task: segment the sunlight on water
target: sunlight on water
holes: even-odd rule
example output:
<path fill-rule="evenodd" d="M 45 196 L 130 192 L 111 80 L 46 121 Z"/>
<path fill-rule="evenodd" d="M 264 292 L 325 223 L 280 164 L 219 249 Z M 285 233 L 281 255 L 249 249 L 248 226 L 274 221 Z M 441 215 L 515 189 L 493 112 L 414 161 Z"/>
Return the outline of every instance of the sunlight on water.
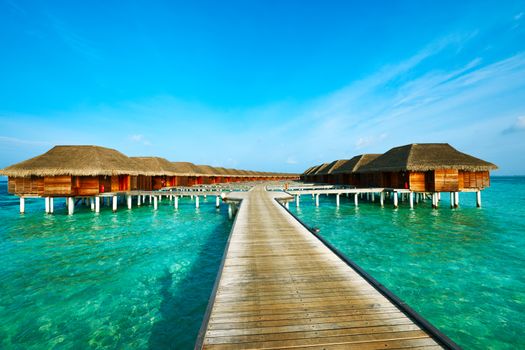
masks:
<path fill-rule="evenodd" d="M 415 210 L 411 210 L 405 201 L 396 211 L 389 203 L 382 209 L 378 202 L 372 203 L 360 202 L 359 207 L 355 209 L 352 198 L 341 197 L 341 206 L 336 209 L 334 197 L 320 196 L 320 207 L 316 208 L 311 196 L 303 196 L 298 210 L 293 204 L 289 206 L 307 225 L 319 227 L 321 235 L 405 301 L 451 338 L 466 349 L 508 349 L 525 348 L 524 326 L 525 322 L 525 237 L 525 177 L 492 178 L 492 187 L 482 192 L 483 208 L 475 208 L 475 193 L 460 193 L 460 209 L 451 210 L 445 194 L 438 210 L 431 210 L 429 201 L 418 204 Z"/>

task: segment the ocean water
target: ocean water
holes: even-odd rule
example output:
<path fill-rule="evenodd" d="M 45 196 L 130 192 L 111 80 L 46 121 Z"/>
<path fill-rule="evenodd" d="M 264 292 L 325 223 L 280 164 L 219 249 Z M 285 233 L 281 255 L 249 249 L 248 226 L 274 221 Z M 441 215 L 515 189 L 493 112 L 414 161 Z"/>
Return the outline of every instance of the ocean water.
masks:
<path fill-rule="evenodd" d="M 64 201 L 55 201 L 55 215 L 44 215 L 44 199 L 26 200 L 26 215 L 18 214 L 18 198 L 6 194 L 6 182 L 0 182 L 0 254 L 2 261 L 0 272 L 0 349 L 192 349 L 198 333 L 232 224 L 223 205 L 218 211 L 215 207 L 215 198 L 201 199 L 201 207 L 196 210 L 190 198 L 183 198 L 176 212 L 165 198 L 156 213 L 150 204 L 128 211 L 123 203 L 116 214 L 108 207 L 103 207 L 98 216 L 86 208 L 77 208 L 73 216 L 67 216 Z"/>
<path fill-rule="evenodd" d="M 475 193 L 460 193 L 460 209 L 450 209 L 449 194 L 443 194 L 439 210 L 431 210 L 431 200 L 419 204 L 412 211 L 404 201 L 397 210 L 393 209 L 390 203 L 381 208 L 377 200 L 374 204 L 361 201 L 357 209 L 353 204 L 353 198 L 341 197 L 341 205 L 337 209 L 334 196 L 320 196 L 320 207 L 315 207 L 315 203 L 311 196 L 302 196 L 299 209 L 292 202 L 289 209 L 308 225 L 320 228 L 320 234 L 347 256 L 362 267 L 452 339 L 465 349 L 525 349 L 525 177 L 494 177 L 490 188 L 482 192 L 482 208 L 475 208 Z"/>

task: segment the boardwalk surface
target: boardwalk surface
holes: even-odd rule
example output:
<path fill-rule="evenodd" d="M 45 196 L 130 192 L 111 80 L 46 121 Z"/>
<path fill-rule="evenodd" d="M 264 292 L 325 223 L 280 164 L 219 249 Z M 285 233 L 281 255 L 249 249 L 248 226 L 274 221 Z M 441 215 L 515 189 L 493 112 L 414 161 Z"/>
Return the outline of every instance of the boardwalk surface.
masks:
<path fill-rule="evenodd" d="M 386 349 L 403 348 L 436 349 L 441 347 L 387 299 L 315 237 L 273 199 L 278 193 L 267 192 L 261 187 L 257 187 L 245 194 L 231 235 L 226 257 L 202 343 L 203 349 Z"/>

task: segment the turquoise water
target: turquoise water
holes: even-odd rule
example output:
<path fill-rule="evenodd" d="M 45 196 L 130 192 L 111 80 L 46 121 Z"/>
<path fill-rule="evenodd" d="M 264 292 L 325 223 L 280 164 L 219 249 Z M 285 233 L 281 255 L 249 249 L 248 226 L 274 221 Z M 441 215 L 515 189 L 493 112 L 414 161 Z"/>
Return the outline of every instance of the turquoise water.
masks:
<path fill-rule="evenodd" d="M 482 192 L 483 208 L 475 208 L 475 193 L 460 193 L 460 208 L 451 210 L 447 195 L 443 195 L 439 210 L 432 210 L 430 201 L 417 205 L 416 210 L 411 210 L 405 201 L 396 211 L 389 204 L 382 209 L 378 203 L 361 203 L 357 209 L 353 206 L 353 199 L 341 196 L 341 206 L 337 209 L 334 196 L 320 196 L 320 207 L 316 208 L 311 197 L 303 196 L 298 210 L 291 202 L 290 209 L 308 225 L 319 227 L 321 235 L 337 248 L 362 267 L 465 349 L 510 349 L 525 348 L 525 177 L 497 177 L 492 179 L 492 187 Z"/>
<path fill-rule="evenodd" d="M 3 263 L 0 272 L 0 349 L 112 349 L 117 348 L 140 349 L 183 349 L 192 348 L 204 314 L 231 226 L 225 206 L 217 211 L 214 198 L 201 199 L 201 207 L 197 211 L 189 198 L 182 199 L 178 212 L 164 199 L 157 212 L 147 205 L 128 211 L 123 203 L 116 214 L 104 206 L 98 216 L 86 208 L 77 209 L 73 216 L 67 216 L 63 200 L 55 204 L 55 215 L 45 215 L 43 199 L 26 201 L 26 215 L 18 215 L 18 198 L 6 195 L 6 182 L 0 184 L 0 254 Z"/>

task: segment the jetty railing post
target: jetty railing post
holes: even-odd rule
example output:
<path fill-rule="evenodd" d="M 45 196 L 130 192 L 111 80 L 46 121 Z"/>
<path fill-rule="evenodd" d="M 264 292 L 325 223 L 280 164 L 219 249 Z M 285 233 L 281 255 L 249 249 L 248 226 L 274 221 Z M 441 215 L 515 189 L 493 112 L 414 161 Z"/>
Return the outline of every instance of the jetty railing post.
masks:
<path fill-rule="evenodd" d="M 178 197 L 176 194 L 174 197 L 174 209 L 178 209 L 179 203 Z"/>
<path fill-rule="evenodd" d="M 49 197 L 49 213 L 53 214 L 52 213 L 54 212 L 54 201 L 53 197 Z"/>
<path fill-rule="evenodd" d="M 481 207 L 481 192 L 479 189 L 476 193 L 476 205 L 478 208 Z"/>
<path fill-rule="evenodd" d="M 46 214 L 49 213 L 49 197 L 44 197 L 45 203 L 45 212 Z"/>
<path fill-rule="evenodd" d="M 20 212 L 21 214 L 25 213 L 25 198 L 21 196 L 19 200 L 20 202 Z"/>
<path fill-rule="evenodd" d="M 394 208 L 398 208 L 398 192 L 393 192 L 393 202 Z"/>
<path fill-rule="evenodd" d="M 340 194 L 337 194 L 336 197 L 336 206 L 339 207 L 340 205 Z"/>
<path fill-rule="evenodd" d="M 413 192 L 410 192 L 409 195 L 409 200 L 410 208 L 413 209 L 414 207 L 414 196 Z"/>
<path fill-rule="evenodd" d="M 455 208 L 458 208 L 459 206 L 459 192 L 455 192 L 454 194 L 455 198 L 454 203 Z"/>
<path fill-rule="evenodd" d="M 199 208 L 199 198 L 201 198 L 197 195 L 195 195 L 195 207 L 198 208 Z"/>
<path fill-rule="evenodd" d="M 68 215 L 73 215 L 74 213 L 74 197 L 69 197 L 67 198 L 68 204 Z"/>
<path fill-rule="evenodd" d="M 157 210 L 158 208 L 158 201 L 157 196 L 153 196 L 153 200 L 154 210 Z"/>
<path fill-rule="evenodd" d="M 115 213 L 117 210 L 118 197 L 115 194 L 112 198 L 112 209 Z"/>

